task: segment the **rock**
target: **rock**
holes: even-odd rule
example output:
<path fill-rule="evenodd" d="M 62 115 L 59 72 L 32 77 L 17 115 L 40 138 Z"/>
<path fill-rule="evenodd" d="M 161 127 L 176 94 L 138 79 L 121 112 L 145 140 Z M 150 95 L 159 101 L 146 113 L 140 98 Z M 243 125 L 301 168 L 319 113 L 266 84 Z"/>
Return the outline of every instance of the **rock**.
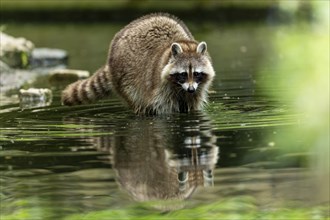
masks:
<path fill-rule="evenodd" d="M 1 67 L 0 87 L 0 92 L 3 93 L 7 92 L 9 90 L 13 89 L 17 89 L 25 83 L 30 82 L 36 78 L 37 74 L 37 73 L 22 69 L 11 69 L 6 68 L 9 66 L 4 66 L 3 68 Z"/>
<path fill-rule="evenodd" d="M 23 68 L 30 67 L 34 68 L 39 67 L 51 67 L 61 65 L 67 65 L 68 59 L 68 55 L 66 51 L 61 49 L 41 48 L 35 48 L 32 42 L 24 38 L 15 38 L 0 31 L 0 60 L 1 60 L 8 65 L 13 68 Z"/>
<path fill-rule="evenodd" d="M 38 88 L 30 88 L 26 90 L 25 89 L 21 89 L 19 90 L 19 94 L 20 104 L 21 108 L 25 108 L 40 107 L 47 106 L 51 104 L 52 98 L 52 92 L 50 89 L 44 88 L 36 89 Z"/>
<path fill-rule="evenodd" d="M 53 71 L 61 68 L 65 68 L 61 66 L 42 68 L 36 68 L 31 70 L 25 69 L 16 69 L 10 68 L 4 63 L 0 61 L 0 68 L 1 72 L 0 81 L 0 93 L 5 93 L 9 91 L 10 90 L 16 90 L 16 94 L 17 93 L 19 88 L 21 88 L 24 84 L 29 86 L 32 87 L 40 85 L 45 85 L 43 86 L 48 87 L 48 78 L 49 73 Z M 45 84 L 40 84 L 37 80 L 43 77 L 45 77 Z"/>
<path fill-rule="evenodd" d="M 20 89 L 19 91 L 20 99 L 25 100 L 32 100 L 43 101 L 51 98 L 52 96 L 52 92 L 50 89 L 44 88 L 36 89 L 38 88 L 30 88 L 26 90 L 24 89 Z"/>
<path fill-rule="evenodd" d="M 49 78 L 50 84 L 57 86 L 60 85 L 64 86 L 75 81 L 82 79 L 88 78 L 90 74 L 88 71 L 83 70 L 65 69 L 58 69 L 51 72 L 50 71 L 50 76 Z"/>
<path fill-rule="evenodd" d="M 49 67 L 61 65 L 67 65 L 68 61 L 68 54 L 65 50 L 48 48 L 35 48 L 32 52 L 30 59 L 30 65 L 32 68 L 39 67 Z"/>
<path fill-rule="evenodd" d="M 1 74 L 6 73 L 10 73 L 14 71 L 4 62 L 0 60 L 0 70 Z"/>
<path fill-rule="evenodd" d="M 15 38 L 2 32 L 0 32 L 0 59 L 4 62 L 11 67 L 18 68 L 25 68 L 27 67 L 29 63 L 29 59 L 34 48 L 34 44 L 30 41 L 24 38 Z"/>

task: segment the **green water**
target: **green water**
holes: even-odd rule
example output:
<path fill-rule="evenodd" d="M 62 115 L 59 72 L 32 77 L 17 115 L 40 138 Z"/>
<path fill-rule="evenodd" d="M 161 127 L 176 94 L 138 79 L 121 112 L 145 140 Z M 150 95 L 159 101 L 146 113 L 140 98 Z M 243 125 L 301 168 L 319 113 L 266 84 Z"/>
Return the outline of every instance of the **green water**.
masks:
<path fill-rule="evenodd" d="M 329 70 L 329 61 L 329 33 L 316 24 L 292 24 L 272 25 L 264 23 L 226 25 L 186 23 L 197 39 L 207 41 L 217 75 L 212 89 L 208 108 L 203 112 L 192 114 L 177 114 L 153 117 L 136 117 L 117 96 L 94 104 L 71 107 L 60 106 L 60 87 L 50 84 L 46 75 L 39 76 L 23 86 L 47 87 L 52 89 L 54 96 L 50 106 L 23 109 L 16 96 L 3 91 L 0 109 L 1 214 L 4 219 L 171 219 L 175 218 L 204 219 L 324 219 L 329 217 Z M 67 24 L 9 23 L 6 32 L 14 36 L 22 36 L 34 42 L 37 47 L 48 47 L 66 49 L 69 53 L 69 68 L 88 70 L 92 72 L 105 62 L 110 39 L 124 24 Z"/>

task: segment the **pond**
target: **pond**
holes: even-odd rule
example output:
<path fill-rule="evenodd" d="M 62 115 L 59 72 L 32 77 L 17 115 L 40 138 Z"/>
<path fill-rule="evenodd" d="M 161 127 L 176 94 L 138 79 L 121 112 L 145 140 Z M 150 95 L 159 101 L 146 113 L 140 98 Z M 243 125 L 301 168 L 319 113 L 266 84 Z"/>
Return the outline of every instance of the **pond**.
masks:
<path fill-rule="evenodd" d="M 17 96 L 3 92 L 0 110 L 1 212 L 5 219 L 119 219 L 142 218 L 172 219 L 176 218 L 203 219 L 225 218 L 248 219 L 279 217 L 291 218 L 320 219 L 329 217 L 329 133 L 327 94 L 316 95 L 304 86 L 310 75 L 318 77 L 313 85 L 322 87 L 329 76 L 323 68 L 320 73 L 305 65 L 312 56 L 322 55 L 324 43 L 329 44 L 322 34 L 316 47 L 301 48 L 301 43 L 311 44 L 320 33 L 314 33 L 312 24 L 292 24 L 246 23 L 227 25 L 187 22 L 196 39 L 207 41 L 217 75 L 211 91 L 209 107 L 203 112 L 149 117 L 136 116 L 118 97 L 114 96 L 94 104 L 71 107 L 62 106 L 60 102 L 60 92 L 63 87 L 51 85 L 45 73 L 23 85 L 53 89 L 52 105 L 28 108 L 20 105 Z M 46 23 L 8 23 L 6 32 L 14 36 L 23 36 L 35 43 L 36 47 L 49 47 L 67 50 L 69 54 L 68 68 L 94 71 L 105 62 L 109 43 L 112 37 L 124 24 L 98 23 Z M 301 108 L 301 97 L 314 102 Z M 295 59 L 297 54 L 301 56 L 299 62 Z"/>

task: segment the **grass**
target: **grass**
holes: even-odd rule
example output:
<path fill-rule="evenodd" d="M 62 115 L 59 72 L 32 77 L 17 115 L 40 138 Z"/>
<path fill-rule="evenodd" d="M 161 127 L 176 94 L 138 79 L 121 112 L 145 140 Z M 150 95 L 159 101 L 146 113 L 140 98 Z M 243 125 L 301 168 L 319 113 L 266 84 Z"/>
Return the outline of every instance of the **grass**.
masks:
<path fill-rule="evenodd" d="M 168 208 L 181 207 L 183 202 L 178 201 L 156 202 L 146 202 L 123 208 L 112 209 L 69 215 L 63 218 L 63 220 L 105 220 L 109 219 L 128 220 L 149 220 L 153 219 L 162 220 L 176 219 L 203 220 L 216 219 L 255 220 L 259 219 L 276 220 L 295 220 L 309 219 L 318 220 L 329 219 L 329 207 L 325 206 L 319 206 L 303 208 L 290 208 L 285 206 L 277 208 L 262 208 L 258 207 L 254 198 L 248 197 L 235 197 L 237 198 L 226 199 L 222 201 L 218 201 L 196 207 L 189 207 L 173 211 L 165 210 Z M 19 220 L 23 219 L 28 220 L 46 219 L 55 213 L 50 214 L 48 208 L 42 209 L 35 207 L 28 209 L 20 209 L 9 215 L 3 215 L 1 219 L 4 220 Z"/>

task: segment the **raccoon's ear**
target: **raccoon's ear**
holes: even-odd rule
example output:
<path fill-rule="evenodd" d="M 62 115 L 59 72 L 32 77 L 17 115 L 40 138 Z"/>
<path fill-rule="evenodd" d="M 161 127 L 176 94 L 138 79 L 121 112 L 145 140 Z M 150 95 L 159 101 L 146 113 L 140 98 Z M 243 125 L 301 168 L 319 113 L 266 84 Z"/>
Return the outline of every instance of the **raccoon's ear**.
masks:
<path fill-rule="evenodd" d="M 182 53 L 183 51 L 180 45 L 181 44 L 176 43 L 172 43 L 171 48 L 172 55 L 175 56 L 178 54 Z"/>
<path fill-rule="evenodd" d="M 202 41 L 204 42 L 200 42 L 197 47 L 196 52 L 199 53 L 204 54 L 206 52 L 207 48 L 207 46 L 206 42 Z"/>

